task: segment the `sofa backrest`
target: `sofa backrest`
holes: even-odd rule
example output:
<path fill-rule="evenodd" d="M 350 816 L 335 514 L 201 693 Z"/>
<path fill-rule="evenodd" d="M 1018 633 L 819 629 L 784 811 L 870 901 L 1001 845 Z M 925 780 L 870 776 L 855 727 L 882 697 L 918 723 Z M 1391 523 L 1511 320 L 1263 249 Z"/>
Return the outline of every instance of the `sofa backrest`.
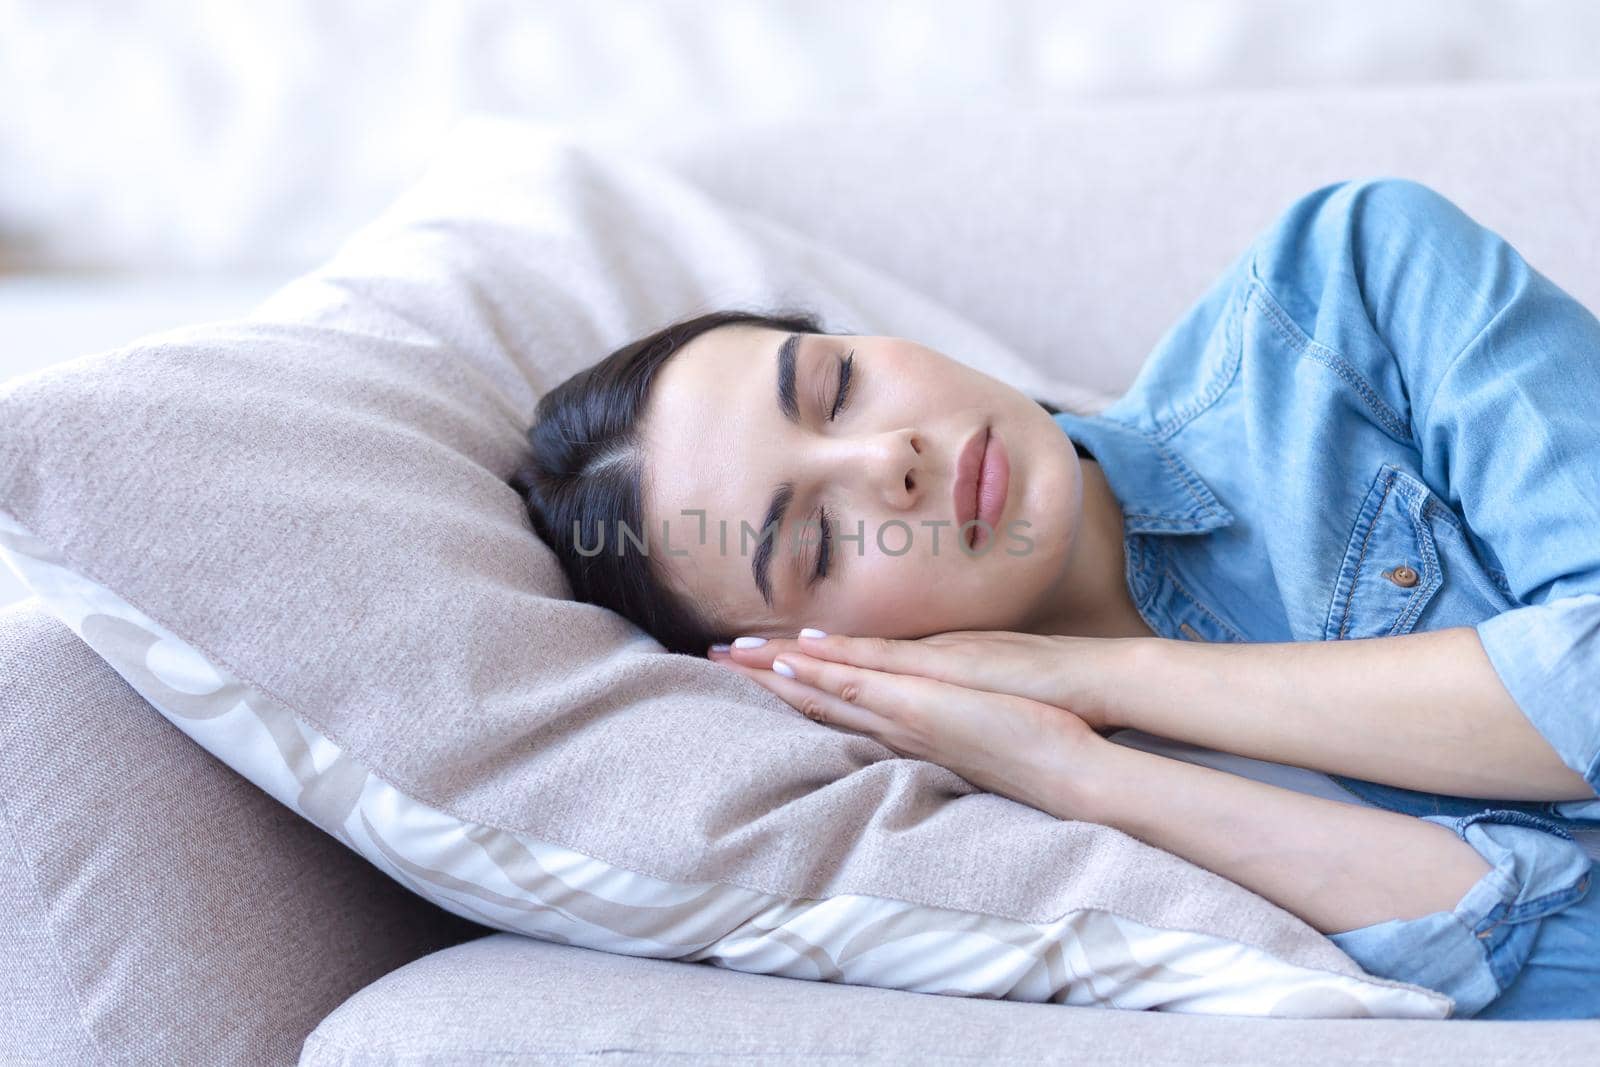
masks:
<path fill-rule="evenodd" d="M 1117 395 L 1126 389 L 1161 335 L 1268 223 L 1298 195 L 1334 181 L 1369 176 L 1408 177 L 1432 186 L 1509 240 L 1536 267 L 1591 308 L 1600 308 L 1600 168 L 1593 129 L 1600 118 L 1600 81 L 1208 94 L 920 115 L 885 112 L 710 128 L 691 138 L 667 127 L 645 139 L 627 137 L 627 148 L 659 159 L 712 195 L 793 228 L 871 265 L 967 316 L 1047 374 Z"/>

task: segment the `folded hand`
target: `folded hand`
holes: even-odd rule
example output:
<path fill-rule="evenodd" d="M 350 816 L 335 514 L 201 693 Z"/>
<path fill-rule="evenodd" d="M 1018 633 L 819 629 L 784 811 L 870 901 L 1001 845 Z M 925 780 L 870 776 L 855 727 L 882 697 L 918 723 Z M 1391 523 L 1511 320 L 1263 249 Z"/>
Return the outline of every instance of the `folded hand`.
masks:
<path fill-rule="evenodd" d="M 969 630 L 940 633 L 911 640 L 839 635 L 769 639 L 755 648 L 732 647 L 727 656 L 740 665 L 769 669 L 776 657 L 796 654 L 877 671 L 947 682 L 969 689 L 1022 697 L 1069 711 L 1102 734 L 1117 729 L 1112 713 L 1115 694 L 1126 684 L 1132 667 L 1128 657 L 1137 639 L 1114 639 L 1034 634 L 992 630 Z"/>
<path fill-rule="evenodd" d="M 925 653 L 908 653 L 898 646 L 920 643 L 833 637 L 772 640 L 758 648 L 710 653 L 710 659 L 748 676 L 815 721 L 866 734 L 900 754 L 944 765 L 974 785 L 1064 817 L 1075 817 L 1063 809 L 1072 779 L 1097 736 L 1088 722 L 1062 707 L 1022 695 L 967 686 L 948 679 L 959 673 L 945 669 L 945 679 L 926 672 L 894 670 L 892 663 L 915 664 L 926 670 L 932 658 L 958 647 L 957 641 L 929 645 Z M 1006 642 L 990 640 L 987 644 L 998 651 Z"/>

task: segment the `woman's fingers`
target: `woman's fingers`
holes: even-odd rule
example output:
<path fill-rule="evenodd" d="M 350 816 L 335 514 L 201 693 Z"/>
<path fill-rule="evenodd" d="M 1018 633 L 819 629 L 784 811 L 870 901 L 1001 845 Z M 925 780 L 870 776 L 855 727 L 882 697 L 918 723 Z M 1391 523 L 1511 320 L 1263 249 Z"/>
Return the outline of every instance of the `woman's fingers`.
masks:
<path fill-rule="evenodd" d="M 734 661 L 753 666 L 770 667 L 776 657 L 789 653 L 797 653 L 883 672 L 931 676 L 928 672 L 935 668 L 934 657 L 921 640 L 910 640 L 825 634 L 803 630 L 798 638 L 738 638 L 728 650 Z"/>
<path fill-rule="evenodd" d="M 865 734 L 898 754 L 941 764 L 974 785 L 1048 810 L 1049 799 L 1093 732 L 1083 720 L 1050 705 L 1005 694 L 973 690 L 912 675 L 897 675 L 790 652 L 773 657 L 772 670 L 742 665 L 720 651 L 710 658 L 755 680 L 812 719 Z"/>
<path fill-rule="evenodd" d="M 817 659 L 848 664 L 877 671 L 928 676 L 935 667 L 933 646 L 924 643 L 926 639 L 905 640 L 872 636 L 864 637 L 836 634 L 825 634 L 815 637 L 807 636 L 796 639 L 796 651 Z"/>
<path fill-rule="evenodd" d="M 1135 661 L 1137 639 L 1107 639 L 997 631 L 949 631 L 912 639 L 830 634 L 804 630 L 795 638 L 740 637 L 727 652 L 732 661 L 768 670 L 778 657 L 795 653 L 822 660 L 899 676 L 914 676 L 967 689 L 1018 696 L 1070 711 L 1098 730 L 1109 728 L 1114 703 Z"/>
<path fill-rule="evenodd" d="M 845 664 L 816 659 L 799 653 L 789 652 L 775 658 L 771 671 L 829 696 L 834 704 L 871 708 L 877 716 L 893 719 L 906 711 L 914 699 L 907 690 L 915 687 L 916 680 Z"/>
<path fill-rule="evenodd" d="M 801 653 L 785 652 L 772 658 L 768 668 L 746 666 L 720 654 L 713 658 L 741 671 L 784 698 L 808 717 L 853 729 L 878 732 L 908 728 L 936 713 L 945 703 L 966 701 L 976 694 L 956 685 L 914 675 L 904 675 L 816 658 Z"/>
<path fill-rule="evenodd" d="M 746 666 L 719 652 L 711 658 L 742 672 L 781 697 L 812 720 L 865 733 L 900 752 L 908 752 L 908 741 L 925 728 L 928 717 L 936 714 L 943 705 L 974 696 L 960 687 L 912 675 L 902 675 L 814 658 L 799 653 L 787 652 L 773 658 L 768 668 Z"/>
<path fill-rule="evenodd" d="M 794 650 L 795 643 L 794 639 L 741 637 L 722 650 L 721 654 L 729 658 L 735 663 L 754 667 L 769 668 L 774 656 L 785 650 Z"/>
<path fill-rule="evenodd" d="M 834 634 L 766 639 L 759 644 L 745 637 L 728 651 L 737 662 L 769 668 L 775 658 L 788 653 L 799 653 L 815 658 L 898 675 L 915 675 L 968 688 L 1014 693 L 1042 700 L 1049 692 L 1049 669 L 1060 648 L 1047 636 L 994 631 L 957 631 L 909 639 Z"/>
<path fill-rule="evenodd" d="M 853 685 L 835 681 L 839 688 L 832 690 L 820 687 L 798 677 L 790 677 L 781 672 L 742 664 L 723 654 L 714 654 L 712 659 L 750 678 L 778 696 L 804 715 L 816 721 L 875 736 L 880 734 L 887 720 L 880 708 L 861 699 L 864 686 L 859 681 Z M 885 690 L 884 686 L 875 686 L 875 692 L 881 697 Z M 807 679 L 815 677 L 808 669 Z"/>

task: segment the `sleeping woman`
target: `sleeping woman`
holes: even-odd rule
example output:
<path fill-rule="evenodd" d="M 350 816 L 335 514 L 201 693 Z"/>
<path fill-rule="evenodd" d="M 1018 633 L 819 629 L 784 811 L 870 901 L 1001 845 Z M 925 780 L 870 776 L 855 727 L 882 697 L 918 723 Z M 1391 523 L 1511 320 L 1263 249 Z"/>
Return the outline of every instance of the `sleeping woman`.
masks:
<path fill-rule="evenodd" d="M 831 333 L 811 314 L 722 311 L 675 323 L 622 348 L 544 396 L 529 434 L 533 457 L 515 479 L 537 533 L 555 549 L 578 597 L 622 613 L 674 652 L 710 656 L 827 727 L 867 734 L 898 754 L 944 765 L 975 785 L 1061 817 L 1111 825 L 1254 890 L 1323 932 L 1370 973 L 1427 986 L 1455 998 L 1454 1018 L 1600 1018 L 1600 892 L 1585 841 L 1600 824 L 1600 320 L 1447 199 L 1418 182 L 1384 178 L 1327 185 L 1293 202 L 1163 337 L 1126 393 L 1097 414 L 1058 410 L 912 339 Z"/>

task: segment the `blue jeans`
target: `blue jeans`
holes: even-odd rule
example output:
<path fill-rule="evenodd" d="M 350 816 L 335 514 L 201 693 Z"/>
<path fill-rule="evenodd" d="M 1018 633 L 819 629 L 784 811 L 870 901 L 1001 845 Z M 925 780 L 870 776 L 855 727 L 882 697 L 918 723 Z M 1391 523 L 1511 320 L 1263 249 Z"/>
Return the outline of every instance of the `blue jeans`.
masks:
<path fill-rule="evenodd" d="M 1454 909 L 1410 920 L 1394 920 L 1333 935 L 1329 938 L 1370 973 L 1422 985 L 1455 998 L 1454 1018 L 1507 1019 L 1600 1018 L 1600 889 L 1593 888 L 1597 866 L 1562 826 L 1543 817 L 1516 810 L 1493 809 L 1464 816 L 1427 816 L 1425 820 L 1447 826 L 1475 848 L 1493 867 L 1461 897 Z"/>

